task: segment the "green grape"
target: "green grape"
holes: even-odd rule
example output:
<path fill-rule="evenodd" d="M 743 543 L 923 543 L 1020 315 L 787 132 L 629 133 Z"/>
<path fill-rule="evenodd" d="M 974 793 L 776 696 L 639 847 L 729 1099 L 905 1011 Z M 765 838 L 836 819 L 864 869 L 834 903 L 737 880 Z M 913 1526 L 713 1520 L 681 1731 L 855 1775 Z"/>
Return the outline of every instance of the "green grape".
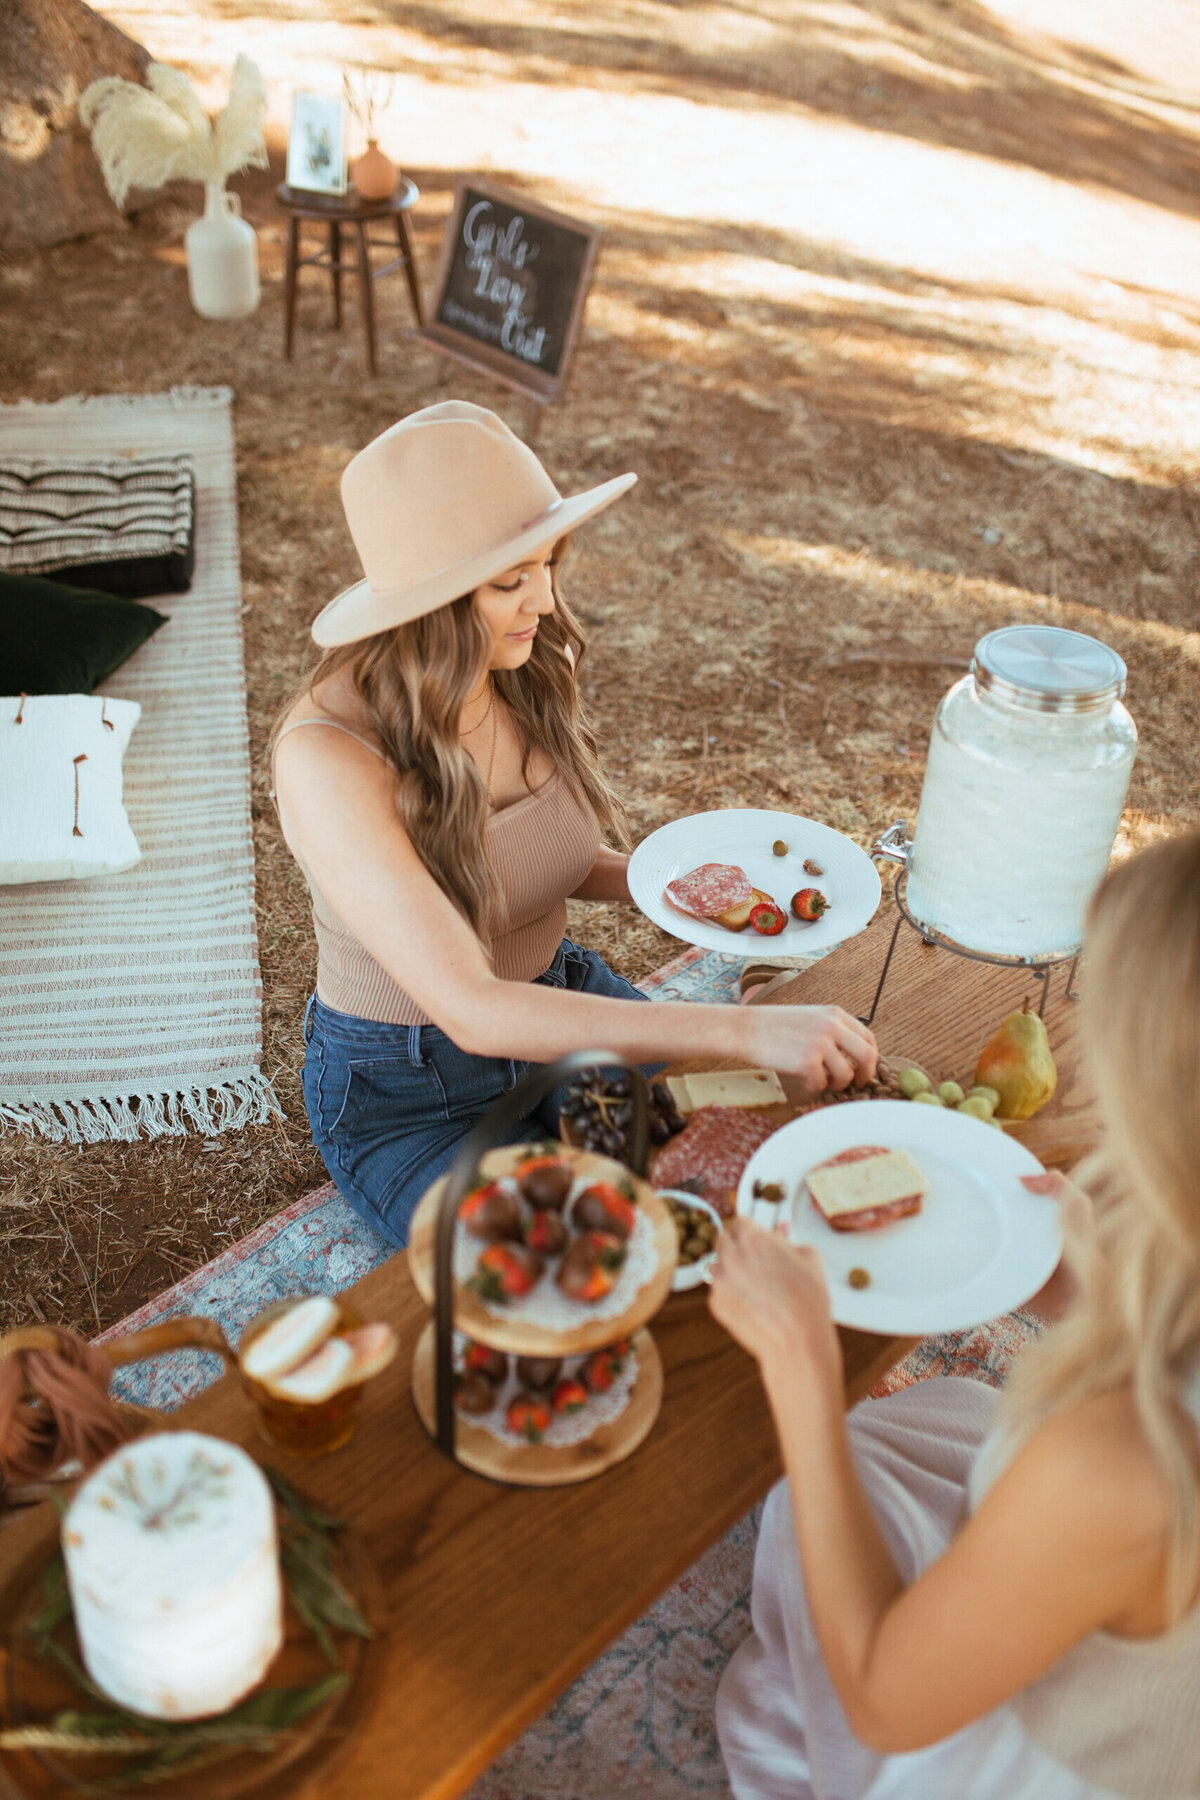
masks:
<path fill-rule="evenodd" d="M 991 1121 L 993 1110 L 991 1104 L 981 1096 L 969 1096 L 958 1104 L 956 1111 L 986 1121 Z"/>
<path fill-rule="evenodd" d="M 965 1098 L 964 1091 L 957 1082 L 947 1080 L 938 1085 L 937 1093 L 946 1104 L 953 1106 L 959 1105 Z"/>
<path fill-rule="evenodd" d="M 922 1091 L 912 1096 L 913 1104 L 924 1104 L 942 1108 L 945 1108 L 945 1101 L 938 1095 L 928 1091 Z"/>
<path fill-rule="evenodd" d="M 968 1092 L 967 1098 L 980 1098 L 988 1101 L 993 1111 L 998 1107 L 1000 1100 L 1000 1093 L 990 1086 L 982 1085 L 975 1085 Z"/>
<path fill-rule="evenodd" d="M 903 1094 L 911 1100 L 931 1091 L 932 1083 L 924 1072 L 914 1067 L 905 1067 L 900 1070 L 897 1077 L 898 1084 Z"/>

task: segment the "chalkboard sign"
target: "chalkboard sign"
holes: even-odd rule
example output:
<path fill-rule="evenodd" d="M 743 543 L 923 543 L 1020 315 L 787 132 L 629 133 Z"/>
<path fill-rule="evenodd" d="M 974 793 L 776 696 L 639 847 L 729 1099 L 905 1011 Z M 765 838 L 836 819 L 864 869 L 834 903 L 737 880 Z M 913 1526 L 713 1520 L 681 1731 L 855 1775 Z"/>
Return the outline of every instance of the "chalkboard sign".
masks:
<path fill-rule="evenodd" d="M 520 194 L 471 178 L 460 178 L 446 235 L 431 323 L 420 334 L 436 349 L 481 368 L 502 382 L 543 403 L 563 391 L 580 324 L 599 236 L 598 229 L 534 203 Z"/>

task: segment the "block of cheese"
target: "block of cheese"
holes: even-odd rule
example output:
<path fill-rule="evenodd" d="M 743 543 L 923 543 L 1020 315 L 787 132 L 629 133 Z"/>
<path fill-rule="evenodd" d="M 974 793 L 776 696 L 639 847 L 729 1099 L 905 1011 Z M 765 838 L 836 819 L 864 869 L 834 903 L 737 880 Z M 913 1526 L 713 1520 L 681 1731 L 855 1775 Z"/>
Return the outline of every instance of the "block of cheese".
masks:
<path fill-rule="evenodd" d="M 872 1229 L 918 1211 L 927 1185 L 923 1174 L 907 1151 L 862 1145 L 810 1170 L 805 1178 L 814 1205 L 834 1230 L 844 1231 Z"/>
<path fill-rule="evenodd" d="M 122 1447 L 99 1466 L 79 1489 L 62 1524 L 64 1558 L 82 1657 L 92 1681 L 116 1703 L 156 1719 L 194 1719 L 226 1712 L 260 1681 L 283 1642 L 283 1609 L 273 1498 L 257 1463 L 232 1444 L 191 1431 L 153 1434 Z"/>
<path fill-rule="evenodd" d="M 786 1097 L 778 1076 L 772 1069 L 748 1069 L 744 1070 L 692 1074 L 668 1078 L 668 1086 L 677 1109 L 686 1114 L 707 1105 L 762 1107 L 786 1103 Z"/>

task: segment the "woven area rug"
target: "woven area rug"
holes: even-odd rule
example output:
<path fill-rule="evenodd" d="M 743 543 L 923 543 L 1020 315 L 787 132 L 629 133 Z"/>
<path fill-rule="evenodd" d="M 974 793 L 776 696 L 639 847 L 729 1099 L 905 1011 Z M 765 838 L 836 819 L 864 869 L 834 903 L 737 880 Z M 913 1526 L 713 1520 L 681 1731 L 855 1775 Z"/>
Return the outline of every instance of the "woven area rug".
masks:
<path fill-rule="evenodd" d="M 197 556 L 193 587 L 152 602 L 170 620 L 100 691 L 140 702 L 143 712 L 125 757 L 125 803 L 143 860 L 123 876 L 0 889 L 0 1129 L 17 1128 L 72 1142 L 224 1131 L 282 1113 L 261 1068 L 261 986 L 256 937 L 231 391 L 215 387 L 148 396 L 119 395 L 0 407 L 0 450 L 46 456 L 187 453 L 194 461 L 197 490 Z"/>
<path fill-rule="evenodd" d="M 760 1508 L 755 1508 L 723 1537 L 562 1695 L 470 1788 L 467 1800 L 654 1800 L 722 1799 L 730 1792 L 713 1724 L 715 1692 L 725 1665 L 749 1629 L 749 1590 Z M 391 1248 L 353 1214 L 330 1184 L 294 1203 L 233 1248 L 113 1328 L 109 1337 L 188 1312 L 213 1316 L 234 1340 L 250 1317 L 277 1298 L 301 1292 L 336 1292 L 356 1281 L 391 1254 Z M 1016 1355 L 1037 1333 L 1029 1316 L 1016 1314 L 973 1330 L 925 1340 L 875 1391 L 883 1394 L 932 1375 L 959 1375 L 1001 1386 Z M 222 1373 L 219 1359 L 187 1352 L 118 1372 L 113 1389 L 141 1404 L 168 1411 Z M 742 960 L 692 949 L 639 984 L 651 999 L 735 1001 Z"/>

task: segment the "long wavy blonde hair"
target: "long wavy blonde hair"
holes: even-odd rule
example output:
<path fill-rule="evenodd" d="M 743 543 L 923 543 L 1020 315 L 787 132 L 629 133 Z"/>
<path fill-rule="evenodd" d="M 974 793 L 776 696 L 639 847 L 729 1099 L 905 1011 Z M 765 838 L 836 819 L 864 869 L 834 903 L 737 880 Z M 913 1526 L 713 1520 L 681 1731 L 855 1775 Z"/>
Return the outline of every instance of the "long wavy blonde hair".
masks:
<path fill-rule="evenodd" d="M 367 723 L 395 771 L 397 806 L 405 828 L 425 865 L 487 945 L 503 919 L 503 896 L 486 848 L 487 793 L 485 782 L 459 737 L 462 706 L 486 670 L 493 641 L 469 594 L 391 630 L 325 652 L 300 691 L 308 696 L 333 677 L 347 672 L 364 710 Z M 556 608 L 541 618 L 530 657 L 519 669 L 493 672 L 496 691 L 511 715 L 524 748 L 523 774 L 540 750 L 564 776 L 580 801 L 594 812 L 602 831 L 622 849 L 629 841 L 625 811 L 603 774 L 594 737 L 581 709 L 576 675 L 587 646 L 579 621 L 561 595 L 557 572 L 566 541 L 555 547 L 551 576 Z"/>
<path fill-rule="evenodd" d="M 1095 1235 L 1076 1245 L 1082 1292 L 1069 1314 L 1024 1355 L 1004 1396 L 1007 1427 L 1023 1442 L 1044 1420 L 1122 1385 L 1130 1385 L 1142 1431 L 1161 1469 L 1172 1503 L 1167 1582 L 1168 1615 L 1176 1620 L 1186 1608 L 1200 1572 L 1200 1486 L 1195 1425 L 1179 1408 L 1176 1385 L 1182 1372 L 1200 1375 L 1200 1098 L 1200 832 L 1160 842 L 1114 869 L 1096 895 L 1088 920 L 1081 1025 L 1103 1126 L 1102 1144 L 1073 1177 L 1095 1201 Z"/>

